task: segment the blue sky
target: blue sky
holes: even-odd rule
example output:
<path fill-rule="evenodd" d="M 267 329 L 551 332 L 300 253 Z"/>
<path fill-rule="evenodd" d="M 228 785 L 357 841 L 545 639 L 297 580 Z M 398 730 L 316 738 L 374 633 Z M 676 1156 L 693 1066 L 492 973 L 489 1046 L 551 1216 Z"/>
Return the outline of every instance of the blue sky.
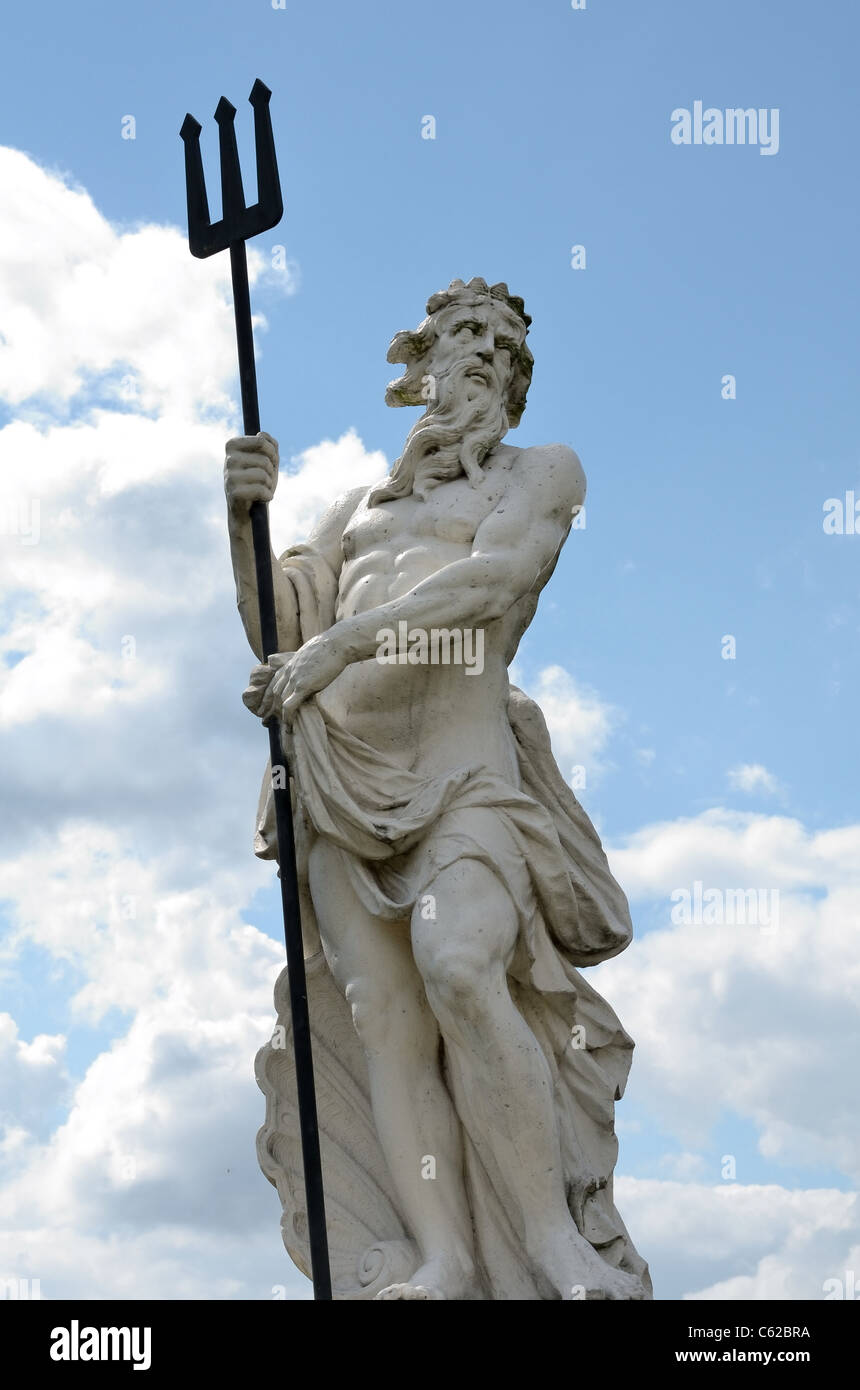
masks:
<path fill-rule="evenodd" d="M 271 85 L 287 212 L 277 236 L 301 268 L 302 293 L 267 311 L 271 327 L 260 369 L 262 412 L 286 455 L 353 425 L 367 445 L 396 454 L 406 417 L 380 408 L 386 344 L 397 326 L 419 320 L 428 289 L 458 274 L 503 278 L 528 302 L 538 369 L 520 436 L 572 442 L 589 477 L 590 534 L 566 554 L 556 586 L 576 609 L 572 623 L 537 622 L 529 648 L 559 661 L 575 646 L 577 674 L 616 699 L 636 689 L 635 721 L 660 731 L 663 765 L 695 759 L 695 773 L 606 789 L 618 829 L 715 795 L 726 760 L 760 759 L 788 778 L 799 809 L 820 820 L 853 815 L 855 798 L 839 696 L 857 678 L 857 643 L 846 634 L 843 605 L 857 594 L 851 540 L 823 536 L 821 502 L 855 484 L 857 197 L 852 177 L 854 110 L 850 68 L 858 21 L 849 6 L 729 3 L 711 11 L 684 4 L 602 4 L 582 12 L 562 5 L 436 4 L 430 16 L 395 5 L 257 5 L 89 6 L 85 15 L 53 4 L 10 15 L 9 52 L 39 52 L 39 86 L 24 63 L 13 65 L 0 100 L 4 140 L 75 176 L 111 221 L 182 220 L 184 197 L 179 123 L 187 107 L 207 123 L 222 90 L 241 108 L 258 70 Z M 780 151 L 768 159 L 752 148 L 679 148 L 669 143 L 670 111 L 699 97 L 707 104 L 780 108 Z M 737 633 L 739 657 L 728 672 L 718 653 L 723 632 Z M 587 246 L 587 271 L 569 269 L 572 243 Z M 721 377 L 737 376 L 737 400 L 721 400 Z M 136 141 L 119 138 L 123 114 L 137 118 Z M 436 115 L 437 139 L 420 139 L 420 118 Z"/>
<path fill-rule="evenodd" d="M 654 1260 L 667 1297 L 720 1286 L 715 1296 L 809 1296 L 785 1214 L 803 1191 L 829 1230 L 856 1180 L 856 1123 L 833 1075 L 843 1069 L 856 967 L 858 595 L 859 536 L 823 533 L 823 503 L 860 486 L 857 452 L 856 10 L 846 4 L 730 0 L 718 7 L 590 0 L 582 12 L 561 1 L 374 6 L 156 3 L 21 6 L 5 20 L 0 143 L 51 175 L 52 196 L 21 182 L 46 270 L 27 302 L 55 334 L 68 334 L 77 388 L 48 366 L 33 389 L 0 379 L 2 466 L 35 479 L 44 457 L 111 461 L 112 475 L 68 502 L 71 472 L 43 497 L 43 540 L 33 550 L 33 578 L 12 564 L 1 611 L 10 673 L 45 631 L 86 643 L 75 723 L 65 703 L 57 736 L 76 751 L 55 783 L 46 773 L 38 716 L 14 687 L 8 721 L 18 813 L 2 837 L 9 860 L 8 1010 L 26 1047 L 40 1034 L 62 1036 L 67 1079 L 45 1098 L 55 1116 L 86 1108 L 85 1072 L 131 1038 L 162 986 L 98 1016 L 70 1003 L 80 988 L 109 988 L 93 960 L 36 925 L 21 873 L 38 830 L 54 835 L 83 818 L 123 838 L 104 853 L 154 869 L 161 894 L 202 892 L 223 869 L 234 921 L 280 939 L 273 886 L 260 865 L 241 866 L 261 752 L 238 701 L 249 661 L 229 600 L 229 563 L 218 517 L 216 441 L 236 420 L 222 268 L 180 261 L 174 243 L 141 254 L 138 274 L 162 274 L 164 340 L 182 343 L 182 391 L 165 392 L 151 361 L 166 353 L 136 300 L 93 292 L 106 358 L 75 339 L 87 304 L 57 315 L 69 226 L 60 182 L 87 192 L 101 220 L 91 264 L 101 265 L 144 226 L 184 228 L 184 174 L 178 128 L 187 109 L 204 122 L 211 205 L 218 207 L 213 112 L 222 91 L 239 106 L 240 145 L 250 168 L 250 85 L 259 74 L 269 85 L 287 211 L 258 249 L 286 246 L 289 276 L 262 273 L 253 299 L 268 325 L 258 338 L 261 414 L 295 483 L 276 512 L 282 526 L 313 514 L 313 471 L 331 467 L 334 491 L 358 481 L 368 452 L 395 458 L 414 414 L 383 406 L 390 336 L 420 321 L 427 296 L 456 276 L 506 280 L 531 312 L 535 378 L 515 444 L 565 440 L 579 451 L 589 481 L 586 530 L 573 533 L 517 661 L 518 678 L 552 703 L 551 727 L 562 770 L 584 761 L 589 781 L 582 793 L 632 901 L 641 944 L 597 973 L 640 1047 L 622 1117 L 620 1175 L 630 1179 L 633 1209 L 674 1210 L 673 1182 L 702 1187 L 692 1240 L 725 1153 L 735 1154 L 751 1212 L 777 1212 L 755 1247 L 738 1243 L 693 1273 L 669 1241 Z M 668 924 L 671 889 L 697 880 L 780 890 L 787 924 L 778 942 L 675 942 Z M 671 111 L 704 106 L 779 108 L 779 148 L 673 145 Z M 91 610 L 52 612 L 45 573 L 61 576 L 66 550 L 50 551 L 77 506 L 94 509 L 76 541 L 85 588 L 87 552 L 117 580 Z M 164 594 L 147 609 L 121 565 L 124 546 L 139 566 L 155 553 L 173 582 L 197 584 L 198 607 Z M 279 1268 L 277 1218 L 248 1149 L 247 1199 L 259 1219 L 261 1283 Z M 116 440 L 139 426 L 141 459 L 175 445 L 179 464 L 125 478 Z M 129 686 L 109 671 L 108 655 L 127 631 L 158 658 Z M 184 769 L 205 765 L 207 843 L 191 831 Z M 648 1034 L 664 1017 L 690 1069 L 674 1067 Z M 9 273 L 0 332 L 10 343 L 23 290 Z M 130 706 L 106 705 L 89 679 L 119 680 Z M 69 263 L 86 264 L 89 221 L 81 214 Z M 227 764 L 235 799 L 223 824 L 215 817 Z M 238 1101 L 251 1142 L 259 1108 L 254 1091 Z M 122 787 L 104 765 L 107 747 L 127 769 Z M 123 373 L 138 380 L 138 397 L 116 398 Z M 183 665 L 199 659 L 207 685 L 198 691 Z M 571 245 L 586 246 L 587 269 L 571 269 Z M 736 377 L 736 400 L 721 398 L 724 375 Z M 724 635 L 736 637 L 736 660 L 721 658 Z M 436 117 L 436 139 L 420 138 L 424 116 Z M 212 638 L 204 657 L 195 658 L 195 632 Z M 120 138 L 126 115 L 135 116 L 135 140 Z M 822 1278 L 846 1255 L 827 1250 Z M 153 1186 L 149 1221 L 165 1217 Z"/>

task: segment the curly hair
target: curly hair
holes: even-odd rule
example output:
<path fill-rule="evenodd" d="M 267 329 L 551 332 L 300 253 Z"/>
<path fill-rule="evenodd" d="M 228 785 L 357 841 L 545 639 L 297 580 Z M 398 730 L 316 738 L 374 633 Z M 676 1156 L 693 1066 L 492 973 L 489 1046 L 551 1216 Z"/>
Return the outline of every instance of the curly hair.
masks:
<path fill-rule="evenodd" d="M 427 318 L 414 330 L 402 330 L 392 339 L 387 355 L 387 362 L 404 364 L 406 368 L 404 375 L 388 384 L 385 396 L 386 404 L 394 406 L 427 404 L 423 393 L 425 360 L 437 337 L 436 318 L 441 311 L 453 305 L 476 307 L 490 300 L 503 312 L 512 316 L 524 330 L 522 343 L 512 351 L 512 377 L 506 397 L 506 409 L 510 426 L 516 428 L 524 411 L 534 363 L 533 356 L 524 341 L 532 318 L 525 312 L 523 298 L 509 294 L 507 283 L 499 282 L 490 286 L 483 278 L 475 277 L 466 284 L 460 279 L 453 279 L 447 290 L 436 292 L 427 301 Z"/>

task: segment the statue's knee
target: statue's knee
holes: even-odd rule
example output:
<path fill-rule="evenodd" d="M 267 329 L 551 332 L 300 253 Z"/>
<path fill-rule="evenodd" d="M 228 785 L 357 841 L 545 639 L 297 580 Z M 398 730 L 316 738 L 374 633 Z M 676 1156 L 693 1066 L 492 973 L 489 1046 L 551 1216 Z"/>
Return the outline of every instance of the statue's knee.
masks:
<path fill-rule="evenodd" d="M 436 941 L 432 947 L 425 943 L 416 952 L 416 959 L 423 977 L 429 1001 L 437 1017 L 462 1018 L 482 1009 L 491 967 L 486 952 L 475 943 Z"/>
<path fill-rule="evenodd" d="M 517 921 L 514 905 L 497 879 L 481 864 L 466 860 L 443 872 L 416 906 L 411 924 L 414 958 L 422 976 L 430 1005 L 439 1020 L 478 1015 L 492 1009 L 494 996 L 505 989 L 506 964 L 516 943 Z M 428 897 L 434 903 L 435 914 L 428 919 L 421 908 Z"/>
<path fill-rule="evenodd" d="M 384 1047 L 390 1032 L 393 1002 L 389 991 L 377 981 L 371 978 L 359 978 L 349 982 L 344 990 L 346 1001 L 350 1008 L 355 1029 L 360 1041 L 365 1048 L 374 1051 Z"/>

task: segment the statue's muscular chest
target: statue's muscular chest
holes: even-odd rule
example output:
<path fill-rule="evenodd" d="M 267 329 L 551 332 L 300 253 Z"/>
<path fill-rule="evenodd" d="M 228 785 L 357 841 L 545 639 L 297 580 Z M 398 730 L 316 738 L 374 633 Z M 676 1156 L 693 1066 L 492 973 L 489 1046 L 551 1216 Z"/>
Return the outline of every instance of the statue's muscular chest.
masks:
<path fill-rule="evenodd" d="M 342 542 L 345 565 L 364 567 L 368 560 L 386 568 L 411 552 L 419 551 L 427 557 L 437 557 L 436 569 L 470 552 L 478 527 L 503 499 L 509 471 L 507 467 L 497 467 L 486 473 L 480 485 L 474 488 L 464 477 L 431 489 L 424 500 L 412 496 L 370 507 L 363 501 L 345 529 Z"/>

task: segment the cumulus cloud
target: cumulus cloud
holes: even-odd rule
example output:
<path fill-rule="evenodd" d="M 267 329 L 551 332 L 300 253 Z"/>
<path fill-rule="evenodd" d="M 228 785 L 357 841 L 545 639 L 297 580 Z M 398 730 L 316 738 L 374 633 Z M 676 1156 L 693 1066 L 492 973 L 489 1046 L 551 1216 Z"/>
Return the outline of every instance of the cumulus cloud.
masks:
<path fill-rule="evenodd" d="M 188 864 L 188 826 L 194 824 L 197 873 L 247 839 L 247 812 L 261 775 L 261 756 L 240 697 L 251 662 L 235 611 L 221 484 L 222 445 L 238 424 L 231 394 L 235 353 L 225 258 L 193 263 L 177 228 L 118 231 L 105 221 L 86 194 L 15 151 L 0 151 L 8 195 L 0 215 L 10 253 L 0 269 L 0 397 L 19 406 L 0 433 L 0 474 L 6 494 L 0 552 L 0 729 L 9 735 L 4 751 L 6 792 L 18 809 L 17 824 L 4 823 L 0 842 L 23 844 L 36 832 L 94 812 L 136 827 L 141 853 L 167 843 L 177 847 L 176 862 Z M 287 461 L 272 526 L 276 545 L 296 540 L 347 482 L 385 472 L 384 457 L 366 453 L 354 432 Z M 115 382 L 125 383 L 119 400 L 112 395 Z"/>
<path fill-rule="evenodd" d="M 314 523 L 335 499 L 349 490 L 365 484 L 370 485 L 386 475 L 389 464 L 381 451 L 366 451 L 355 430 L 351 428 L 336 440 L 325 440 L 307 449 L 290 462 L 282 472 L 270 510 L 270 521 L 274 546 L 279 551 L 306 538 Z"/>
<path fill-rule="evenodd" d="M 0 396 L 13 405 L 49 397 L 52 409 L 67 404 L 97 381 L 120 402 L 134 403 L 139 410 L 187 414 L 229 408 L 223 365 L 231 360 L 233 333 L 226 258 L 216 257 L 189 264 L 187 242 L 178 228 L 150 225 L 118 231 L 100 213 L 85 190 L 44 169 L 21 152 L 0 147 L 0 177 L 4 191 L 3 227 L 4 252 L 0 268 Z M 261 256 L 252 256 L 249 268 L 252 283 L 265 269 Z M 290 283 L 289 271 L 283 271 L 279 283 Z"/>
<path fill-rule="evenodd" d="M 111 1046 L 94 1059 L 74 1092 L 67 1118 L 43 1143 L 10 1152 L 0 1206 L 13 1247 L 28 1242 L 27 1231 L 48 1227 L 74 1248 L 83 1230 L 107 1241 L 121 1228 L 138 1237 L 173 1230 L 182 1245 L 182 1231 L 191 1242 L 220 1228 L 235 1236 L 244 1226 L 261 1235 L 265 1193 L 251 1162 L 252 1138 L 261 1115 L 252 1075 L 253 1055 L 271 1027 L 271 984 L 282 962 L 282 947 L 240 917 L 249 890 L 241 872 L 223 872 L 210 883 L 178 889 L 164 883 L 157 864 L 129 857 L 118 837 L 101 827 L 78 827 L 56 847 L 49 874 L 39 850 L 7 867 L 0 891 L 13 905 L 15 931 L 76 967 L 83 984 L 70 1001 L 70 1016 L 95 1021 L 111 1010 L 122 1010 L 130 1021 Z M 42 1039 L 27 1058 L 30 1068 L 52 1054 Z M 42 1265 L 29 1271 L 47 1286 L 51 1272 Z"/>
<path fill-rule="evenodd" d="M 66 1039 L 61 1035 L 38 1034 L 29 1044 L 20 1038 L 17 1025 L 9 1013 L 0 1013 L 0 1167 L 3 1155 L 17 1151 L 35 1135 L 40 1135 L 50 1121 L 55 1107 L 68 1098 L 69 1078 L 65 1065 Z"/>
<path fill-rule="evenodd" d="M 599 967 L 592 977 L 607 992 L 637 1041 L 636 1078 L 654 1111 L 692 1149 L 703 1145 L 721 1114 L 731 1111 L 755 1124 L 760 1153 L 779 1163 L 830 1165 L 855 1178 L 860 1174 L 860 1117 L 840 1058 L 854 1054 L 860 1044 L 860 942 L 855 925 L 860 913 L 860 825 L 810 834 L 795 820 L 715 809 L 696 818 L 650 826 L 609 851 L 613 868 L 636 905 L 663 899 L 663 916 L 624 955 Z M 777 908 L 776 920 L 745 920 L 742 912 L 684 917 L 673 908 L 672 894 L 693 894 L 714 890 L 717 904 L 729 902 L 728 890 L 765 890 Z"/>
<path fill-rule="evenodd" d="M 595 693 L 580 684 L 560 664 L 541 668 L 533 677 L 517 666 L 512 667 L 511 677 L 514 683 L 519 685 L 541 706 L 550 734 L 554 753 L 561 769 L 575 788 L 583 787 L 598 779 L 605 768 L 602 756 L 619 713 Z"/>
<path fill-rule="evenodd" d="M 306 1286 L 279 1244 L 278 1203 L 256 1166 L 252 1141 L 263 1112 L 252 1071 L 254 1054 L 271 1027 L 271 989 L 283 959 L 283 946 L 246 920 L 254 895 L 269 888 L 274 870 L 251 855 L 254 809 L 266 754 L 265 740 L 239 699 L 251 663 L 235 610 L 220 478 L 224 439 L 236 430 L 233 329 L 223 259 L 193 264 L 176 228 L 114 229 L 84 193 L 14 151 L 2 151 L 4 260 L 0 273 L 0 394 L 11 416 L 0 432 L 0 474 L 4 481 L 0 567 L 0 736 L 5 799 L 17 809 L 0 834 L 0 895 L 8 922 L 4 998 L 14 999 L 16 958 L 35 950 L 69 981 L 61 1031 L 30 1036 L 7 1014 L 0 1016 L 3 1210 L 0 1275 L 41 1279 L 43 1296 L 268 1297 L 279 1283 L 299 1298 Z M 385 473 L 387 463 L 350 432 L 286 462 L 280 496 L 283 525 L 273 518 L 276 545 L 299 538 L 344 486 Z M 67 1067 L 67 1040 L 80 1028 L 106 1028 L 112 1040 L 74 1078 Z"/>
<path fill-rule="evenodd" d="M 834 886 L 857 886 L 860 881 L 860 866 L 855 859 L 860 838 L 860 826 L 854 825 L 810 833 L 797 818 L 712 808 L 694 817 L 686 817 L 646 826 L 615 848 L 614 855 L 618 869 L 623 872 L 628 891 L 635 896 L 668 896 L 672 889 L 696 877 L 720 884 L 732 882 L 764 883 L 810 891 L 832 882 Z"/>
<path fill-rule="evenodd" d="M 0 268 L 0 395 L 11 417 L 0 432 L 0 467 L 8 496 L 0 540 L 0 743 L 6 799 L 17 811 L 0 829 L 0 893 L 9 919 L 5 985 L 28 948 L 63 967 L 68 988 L 61 1021 L 32 1034 L 16 1023 L 14 1005 L 0 1017 L 2 1277 L 41 1278 L 44 1296 L 235 1297 L 307 1296 L 279 1244 L 277 1199 L 256 1169 L 252 1138 L 263 1113 L 251 1063 L 271 1024 L 271 990 L 283 948 L 255 924 L 254 895 L 272 889 L 272 868 L 253 859 L 249 844 L 266 743 L 238 698 L 251 663 L 234 609 L 219 470 L 224 438 L 235 431 L 232 331 L 225 266 L 218 260 L 190 264 L 182 235 L 173 227 L 111 228 L 85 192 L 14 151 L 1 151 L 3 264 Z M 619 1201 L 665 1295 L 819 1297 L 814 1287 L 857 1256 L 856 1209 L 844 1192 L 702 1185 L 697 1157 L 717 1116 L 727 1107 L 756 1126 L 763 1154 L 857 1170 L 858 1133 L 842 1058 L 857 1051 L 858 914 L 860 826 L 810 833 L 799 821 L 720 810 L 646 827 L 610 853 L 614 868 L 636 903 L 665 904 L 665 917 L 627 953 L 592 974 L 639 1042 L 635 1075 L 657 1125 L 687 1146 L 655 1179 L 620 1180 Z M 271 519 L 277 547 L 300 540 L 337 493 L 382 476 L 388 464 L 350 431 L 285 461 Z M 544 708 L 561 768 L 599 772 L 619 715 L 557 665 L 524 682 Z M 779 931 L 675 924 L 669 895 L 697 880 L 712 888 L 759 886 L 780 890 Z M 107 1028 L 111 1040 L 75 1069 L 67 1057 L 80 1026 Z"/>
<path fill-rule="evenodd" d="M 637 1246 L 648 1253 L 657 1297 L 710 1300 L 759 1299 L 820 1300 L 838 1293 L 828 1281 L 845 1280 L 846 1271 L 856 1270 L 860 1237 L 860 1200 L 856 1194 L 829 1189 L 790 1189 L 776 1185 L 745 1185 L 730 1182 L 717 1187 L 701 1183 L 622 1178 L 617 1181 L 618 1201 Z"/>

